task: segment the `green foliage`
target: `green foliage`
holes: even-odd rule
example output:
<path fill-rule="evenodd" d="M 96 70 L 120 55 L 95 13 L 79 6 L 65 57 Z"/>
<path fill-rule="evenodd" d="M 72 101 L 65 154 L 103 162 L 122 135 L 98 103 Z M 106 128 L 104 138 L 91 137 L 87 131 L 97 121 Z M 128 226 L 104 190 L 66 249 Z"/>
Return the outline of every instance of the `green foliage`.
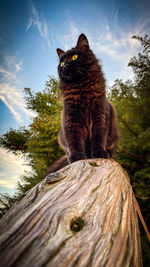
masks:
<path fill-rule="evenodd" d="M 117 148 L 116 157 L 120 163 L 127 171 L 131 179 L 134 191 L 139 203 L 147 225 L 150 225 L 150 201 L 149 203 L 150 195 L 150 40 L 147 35 L 145 38 L 135 36 L 133 37 L 140 41 L 144 48 L 143 54 L 139 54 L 137 58 L 135 57 L 131 58 L 129 65 L 133 69 L 135 76 L 134 82 L 128 81 L 124 83 L 120 80 L 116 80 L 109 94 L 110 101 L 115 105 L 118 117 L 119 126 L 121 131 L 121 138 Z M 149 255 L 147 238 L 141 224 L 140 224 L 144 266 L 146 266 L 150 259 Z"/>
<path fill-rule="evenodd" d="M 46 84 L 46 88 L 41 92 L 39 92 L 34 95 L 30 89 L 24 89 L 27 95 L 26 100 L 27 108 L 33 111 L 36 111 L 36 117 L 34 117 L 32 124 L 29 126 L 30 130 L 30 136 L 26 143 L 27 147 L 27 151 L 30 157 L 30 163 L 36 174 L 41 178 L 55 159 L 62 155 L 63 152 L 61 148 L 59 147 L 57 139 L 58 132 L 60 128 L 60 116 L 62 108 L 62 103 L 60 99 L 58 85 L 56 78 L 50 77 Z"/>
<path fill-rule="evenodd" d="M 30 134 L 29 130 L 28 130 L 23 127 L 19 128 L 21 129 L 15 130 L 11 129 L 2 136 L 0 138 L 0 146 L 5 148 L 10 151 L 11 151 L 16 154 L 18 154 L 20 152 L 26 153 L 25 152 L 27 148 L 26 142 L 28 139 L 30 135 Z"/>
<path fill-rule="evenodd" d="M 29 88 L 25 88 L 24 90 L 26 94 L 25 101 L 26 99 L 26 104 L 28 109 L 37 112 L 38 116 L 44 116 L 44 114 L 48 115 L 52 115 L 57 114 L 61 111 L 62 105 L 60 99 L 59 93 L 58 84 L 57 80 L 53 77 L 49 76 L 49 78 L 47 82 L 46 83 L 45 89 L 41 92 L 39 92 L 34 95 Z"/>
<path fill-rule="evenodd" d="M 118 116 L 119 125 L 121 132 L 121 138 L 118 146 L 117 153 L 117 158 L 120 163 L 126 168 L 134 184 L 137 193 L 144 197 L 149 193 L 150 175 L 150 170 L 149 166 L 150 160 L 150 55 L 149 57 L 150 49 L 150 39 L 146 36 L 145 38 L 133 36 L 141 42 L 144 47 L 144 54 L 139 54 L 137 59 L 136 57 L 130 59 L 129 64 L 132 68 L 135 74 L 135 82 L 128 81 L 124 83 L 120 80 L 116 80 L 113 86 L 109 95 L 109 98 L 114 105 L 115 105 Z M 144 188 L 147 183 L 146 191 Z"/>
<path fill-rule="evenodd" d="M 50 76 L 49 79 L 46 83 L 45 89 L 41 92 L 37 92 L 36 94 L 32 93 L 29 88 L 25 88 L 25 97 L 26 105 L 29 110 L 34 111 L 35 115 L 32 120 L 32 122 L 26 130 L 24 126 L 18 130 L 11 129 L 5 134 L 0 137 L 0 145 L 10 151 L 16 154 L 21 153 L 29 159 L 29 164 L 33 170 L 30 174 L 24 175 L 21 179 L 21 183 L 18 183 L 17 191 L 19 196 L 24 193 L 38 183 L 46 172 L 48 168 L 53 162 L 57 158 L 61 156 L 64 152 L 63 151 L 58 144 L 57 138 L 58 132 L 60 128 L 60 119 L 61 115 L 62 105 L 59 94 L 58 83 L 56 79 Z"/>

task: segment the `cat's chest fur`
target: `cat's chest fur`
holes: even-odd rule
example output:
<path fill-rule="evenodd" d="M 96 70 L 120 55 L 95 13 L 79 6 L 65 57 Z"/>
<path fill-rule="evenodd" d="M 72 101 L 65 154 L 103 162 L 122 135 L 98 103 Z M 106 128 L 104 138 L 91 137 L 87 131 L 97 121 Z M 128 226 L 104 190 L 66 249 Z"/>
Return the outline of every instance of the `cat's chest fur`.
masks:
<path fill-rule="evenodd" d="M 103 91 L 100 87 L 100 83 L 98 82 L 99 81 L 95 82 L 86 81 L 86 83 L 81 84 L 72 86 L 68 85 L 62 88 L 66 88 L 62 91 L 62 96 L 64 105 L 63 112 L 63 118 L 71 123 L 80 123 L 85 131 L 88 133 L 89 137 L 92 135 L 92 130 L 94 119 L 95 121 L 97 107 L 101 109 L 101 101 L 103 105 L 104 101 L 102 100 L 104 96 Z"/>
<path fill-rule="evenodd" d="M 61 95 L 64 103 L 64 115 L 73 120 L 76 119 L 85 125 L 86 129 L 90 129 L 94 119 L 96 112 L 96 108 L 101 105 L 101 99 L 103 98 L 104 94 L 104 89 L 103 82 L 104 81 L 100 82 L 100 77 L 98 77 L 94 79 L 90 79 L 90 76 L 87 80 L 79 84 L 71 84 L 73 85 L 65 84 L 60 84 L 60 90 L 62 85 Z"/>
<path fill-rule="evenodd" d="M 102 83 L 98 77 L 97 79 L 93 80 L 88 79 L 84 82 L 79 84 L 75 84 L 71 85 L 67 84 L 60 84 L 61 95 L 64 102 L 71 100 L 82 105 L 90 103 L 99 97 L 104 94 L 104 83 L 102 79 Z"/>

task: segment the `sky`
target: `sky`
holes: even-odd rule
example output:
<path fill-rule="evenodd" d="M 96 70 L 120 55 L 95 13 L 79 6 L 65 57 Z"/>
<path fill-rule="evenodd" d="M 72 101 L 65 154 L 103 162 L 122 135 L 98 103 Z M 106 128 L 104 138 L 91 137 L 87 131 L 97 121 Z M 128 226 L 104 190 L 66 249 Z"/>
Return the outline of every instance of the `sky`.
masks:
<path fill-rule="evenodd" d="M 58 77 L 57 72 L 58 59 L 56 52 L 56 48 L 60 48 L 66 50 L 75 46 L 79 35 L 83 33 L 87 36 L 91 48 L 100 61 L 105 77 L 108 89 L 117 78 L 125 80 L 134 78 L 133 73 L 131 68 L 127 66 L 131 57 L 137 56 L 141 49 L 139 42 L 131 37 L 135 35 L 143 36 L 150 33 L 150 0 L 104 0 L 26 0 L 0 0 L 0 99 L 0 134 L 6 133 L 10 128 L 17 129 L 21 126 L 28 126 L 31 122 L 34 115 L 26 109 L 24 97 L 24 88 L 29 87 L 34 92 L 41 91 L 44 87 L 49 75 Z M 0 192 L 13 194 L 18 180 L 25 172 L 29 170 L 25 159 L 21 156 L 16 156 L 0 147 Z"/>

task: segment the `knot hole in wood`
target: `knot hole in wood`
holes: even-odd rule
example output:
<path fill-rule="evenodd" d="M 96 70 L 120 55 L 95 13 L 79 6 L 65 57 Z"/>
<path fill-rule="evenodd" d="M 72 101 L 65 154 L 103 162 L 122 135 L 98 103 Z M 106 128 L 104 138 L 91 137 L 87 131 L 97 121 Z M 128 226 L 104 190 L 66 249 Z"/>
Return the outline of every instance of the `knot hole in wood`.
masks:
<path fill-rule="evenodd" d="M 82 230 L 85 224 L 85 221 L 80 217 L 72 219 L 71 223 L 70 224 L 70 228 L 72 232 L 78 232 Z"/>

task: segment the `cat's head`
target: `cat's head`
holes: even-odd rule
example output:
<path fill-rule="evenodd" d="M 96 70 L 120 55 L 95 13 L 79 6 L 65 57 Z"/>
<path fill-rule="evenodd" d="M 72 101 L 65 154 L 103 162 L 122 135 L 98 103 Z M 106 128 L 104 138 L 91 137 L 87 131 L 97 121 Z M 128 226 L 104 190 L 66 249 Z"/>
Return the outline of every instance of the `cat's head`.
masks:
<path fill-rule="evenodd" d="M 67 83 L 77 83 L 83 81 L 88 77 L 91 67 L 97 60 L 89 46 L 88 40 L 84 34 L 81 34 L 78 39 L 76 47 L 71 49 L 71 50 L 66 51 L 66 52 L 58 48 L 57 50 L 56 50 L 60 60 L 58 67 L 58 70 L 59 78 Z"/>

